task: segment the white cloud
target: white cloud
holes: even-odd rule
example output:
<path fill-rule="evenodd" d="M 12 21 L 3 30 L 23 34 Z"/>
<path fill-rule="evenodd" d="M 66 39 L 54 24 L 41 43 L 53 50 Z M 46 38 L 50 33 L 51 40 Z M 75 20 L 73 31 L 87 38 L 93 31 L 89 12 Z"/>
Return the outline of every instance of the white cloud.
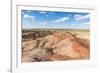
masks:
<path fill-rule="evenodd" d="M 70 19 L 68 18 L 70 17 L 65 17 L 58 19 L 54 21 L 56 23 L 63 22 Z"/>
<path fill-rule="evenodd" d="M 79 25 L 89 25 L 91 23 L 87 22 L 85 22 L 81 24 Z"/>
<path fill-rule="evenodd" d="M 44 14 L 48 13 L 45 11 L 40 11 L 39 13 Z"/>
<path fill-rule="evenodd" d="M 77 14 L 73 17 L 78 18 L 82 16 L 83 15 Z"/>
<path fill-rule="evenodd" d="M 35 22 L 35 16 L 30 15 L 28 14 L 24 14 L 22 22 L 23 24 L 23 26 L 21 27 L 26 28 L 32 28 L 34 26 Z"/>
<path fill-rule="evenodd" d="M 26 11 L 22 11 L 23 16 L 24 15 L 29 13 L 33 13 L 32 12 L 31 10 L 24 10 Z"/>
<path fill-rule="evenodd" d="M 24 13 L 24 17 L 23 15 L 24 19 L 30 19 L 34 20 L 35 18 L 36 17 L 31 15 L 25 14 Z"/>
<path fill-rule="evenodd" d="M 82 20 L 86 19 L 90 17 L 90 14 L 86 15 L 83 15 L 85 16 L 79 15 L 75 15 L 75 20 Z"/>

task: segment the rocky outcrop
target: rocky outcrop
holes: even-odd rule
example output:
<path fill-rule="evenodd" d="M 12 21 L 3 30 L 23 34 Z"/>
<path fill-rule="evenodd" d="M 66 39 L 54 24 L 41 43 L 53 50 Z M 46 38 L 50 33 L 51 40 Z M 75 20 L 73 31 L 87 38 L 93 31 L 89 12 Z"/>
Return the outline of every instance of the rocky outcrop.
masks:
<path fill-rule="evenodd" d="M 49 33 L 51 34 L 44 37 L 36 38 L 35 40 L 23 42 L 22 45 L 22 62 L 32 62 L 47 61 L 56 61 L 63 60 L 61 61 L 70 60 L 85 59 L 89 59 L 89 43 L 86 43 L 88 42 L 83 40 L 79 38 L 78 38 L 72 34 L 67 32 L 56 32 L 52 33 Z"/>

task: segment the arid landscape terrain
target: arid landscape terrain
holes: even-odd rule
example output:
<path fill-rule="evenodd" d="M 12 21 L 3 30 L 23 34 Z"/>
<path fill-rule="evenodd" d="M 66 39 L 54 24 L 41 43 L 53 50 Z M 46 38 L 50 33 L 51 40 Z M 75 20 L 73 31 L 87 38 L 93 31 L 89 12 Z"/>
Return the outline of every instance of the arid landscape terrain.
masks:
<path fill-rule="evenodd" d="M 36 29 L 24 30 L 26 29 L 22 30 L 22 62 L 33 62 L 54 61 L 59 61 L 76 60 L 85 60 L 90 58 L 90 34 L 89 30 L 74 30 L 58 29 L 60 30 L 56 29 L 52 29 L 54 30 L 48 29 L 38 29 L 34 30 Z"/>

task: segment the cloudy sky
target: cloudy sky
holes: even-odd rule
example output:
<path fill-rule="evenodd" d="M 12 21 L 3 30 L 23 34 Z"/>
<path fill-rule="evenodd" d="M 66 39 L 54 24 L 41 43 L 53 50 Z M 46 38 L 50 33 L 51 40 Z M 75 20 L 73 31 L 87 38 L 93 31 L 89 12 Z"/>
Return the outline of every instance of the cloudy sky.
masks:
<path fill-rule="evenodd" d="M 41 11 L 27 10 L 22 10 L 21 13 L 22 23 L 22 27 L 23 29 L 27 29 L 42 28 L 46 28 L 53 29 L 51 28 L 55 29 L 57 28 L 64 29 L 62 28 L 67 29 L 89 29 L 90 25 L 90 14 L 88 13 L 84 13 L 80 12 L 82 13 L 76 12 L 62 12 L 48 11 Z"/>

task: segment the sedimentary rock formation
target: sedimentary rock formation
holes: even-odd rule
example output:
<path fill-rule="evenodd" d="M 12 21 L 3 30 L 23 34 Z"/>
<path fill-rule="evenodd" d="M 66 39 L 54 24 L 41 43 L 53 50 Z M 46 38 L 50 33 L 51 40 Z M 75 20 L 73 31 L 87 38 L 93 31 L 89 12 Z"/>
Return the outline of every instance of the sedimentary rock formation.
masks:
<path fill-rule="evenodd" d="M 67 33 L 63 32 L 53 32 L 55 33 L 50 33 L 46 36 L 44 36 L 37 38 L 34 39 L 30 41 L 23 42 L 22 45 L 22 62 L 32 62 L 47 61 L 56 61 L 63 60 L 61 61 L 70 60 L 85 59 L 89 59 L 89 43 L 88 43 L 85 41 L 77 37 L 70 33 L 66 32 Z M 32 37 L 34 38 L 34 36 Z"/>

